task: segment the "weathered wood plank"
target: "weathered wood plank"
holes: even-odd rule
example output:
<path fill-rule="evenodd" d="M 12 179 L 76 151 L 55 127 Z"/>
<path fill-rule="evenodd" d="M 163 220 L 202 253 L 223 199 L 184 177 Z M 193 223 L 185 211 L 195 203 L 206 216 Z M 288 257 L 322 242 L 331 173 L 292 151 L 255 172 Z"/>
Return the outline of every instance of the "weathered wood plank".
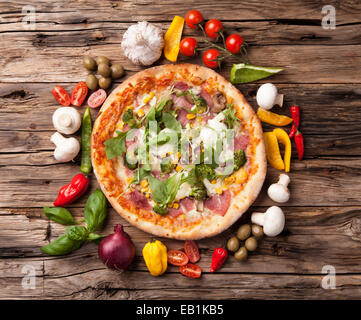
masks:
<path fill-rule="evenodd" d="M 286 206 L 337 206 L 344 202 L 350 205 L 361 205 L 361 191 L 354 187 L 360 183 L 360 179 L 358 174 L 360 169 L 360 159 L 340 159 L 332 160 L 310 159 L 302 161 L 293 161 L 290 175 L 292 183 L 293 196 Z M 0 207 L 25 207 L 29 206 L 38 207 L 51 204 L 54 200 L 61 186 L 67 183 L 75 174 L 79 172 L 79 165 L 74 163 L 46 166 L 6 166 L 0 168 L 0 191 L 2 195 L 0 202 Z M 257 199 L 256 204 L 266 206 L 272 204 L 265 192 L 265 188 L 276 180 L 280 172 L 272 168 L 269 168 L 263 191 Z M 97 183 L 93 177 L 91 190 L 97 188 Z M 76 204 L 83 206 L 85 199 L 83 199 Z"/>
<path fill-rule="evenodd" d="M 60 2 L 49 2 L 45 0 L 33 1 L 2 1 L 0 7 L 0 13 L 2 13 L 2 20 L 7 23 L 19 23 L 23 17 L 21 10 L 23 6 L 33 4 L 37 11 L 38 21 L 43 22 L 54 21 L 58 23 L 65 23 L 72 24 L 81 22 L 86 24 L 90 21 L 126 21 L 138 21 L 142 20 L 155 21 L 170 21 L 174 15 L 185 15 L 188 10 L 195 8 L 201 11 L 206 19 L 214 18 L 214 13 L 217 12 L 217 18 L 227 20 L 247 20 L 284 19 L 288 21 L 294 19 L 306 24 L 319 24 L 322 18 L 321 11 L 323 4 L 311 0 L 301 1 L 275 1 L 268 3 L 261 1 L 254 1 L 250 4 L 238 1 L 227 0 L 220 3 L 212 3 L 211 7 L 208 0 L 198 0 L 195 7 L 192 2 L 192 7 L 187 1 L 177 0 L 172 2 L 165 0 L 155 2 L 150 0 L 134 1 L 106 1 L 98 2 L 94 0 L 87 1 L 86 5 L 81 1 L 68 1 L 66 7 Z M 339 2 L 332 0 L 326 3 L 334 5 L 337 11 L 337 24 L 360 22 L 359 12 L 361 8 L 360 3 L 355 0 Z"/>
<path fill-rule="evenodd" d="M 286 230 L 276 238 L 265 237 L 260 243 L 256 253 L 251 254 L 247 262 L 239 263 L 231 255 L 222 269 L 222 273 L 283 273 L 306 274 L 320 274 L 324 265 L 333 265 L 338 273 L 358 273 L 361 260 L 359 255 L 361 222 L 360 217 L 361 207 L 356 207 L 284 207 L 286 218 Z M 97 249 L 95 245 L 90 243 L 68 256 L 56 257 L 46 256 L 40 252 L 39 248 L 64 232 L 65 228 L 51 221 L 49 228 L 47 219 L 42 212 L 42 208 L 36 209 L 0 209 L 2 232 L 0 236 L 0 257 L 9 259 L 17 257 L 30 258 L 38 260 L 43 256 L 46 261 L 48 274 L 54 277 L 66 277 L 75 273 L 86 273 L 92 270 L 105 270 L 104 266 L 97 257 Z M 110 209 L 102 234 L 112 233 L 113 227 L 118 223 L 123 223 L 126 232 L 130 235 L 136 246 L 136 259 L 129 269 L 133 271 L 147 271 L 141 253 L 144 244 L 149 241 L 150 235 L 139 230 L 131 225 L 119 216 L 114 210 Z M 199 264 L 205 272 L 209 271 L 213 249 L 224 245 L 229 237 L 234 234 L 241 224 L 249 221 L 250 213 L 254 210 L 264 210 L 266 207 L 254 207 L 232 227 L 218 236 L 197 241 L 200 248 L 201 258 Z M 169 249 L 182 249 L 183 241 L 167 239 L 162 239 Z M 82 207 L 69 209 L 77 220 L 81 218 L 83 213 Z M 35 224 L 39 226 L 37 232 L 30 229 L 24 230 L 24 225 Z M 168 271 L 176 272 L 178 268 L 170 266 Z"/>
<path fill-rule="evenodd" d="M 361 133 L 358 117 L 361 112 L 361 92 L 359 85 L 341 84 L 322 84 L 316 86 L 312 84 L 278 84 L 279 92 L 285 95 L 284 109 L 275 108 L 274 112 L 289 114 L 289 108 L 295 101 L 302 107 L 302 130 L 304 134 L 325 135 L 333 134 L 348 135 Z M 55 100 L 51 93 L 54 84 L 35 84 L 31 83 L 21 84 L 9 84 L 1 83 L 0 88 L 0 129 L 12 131 L 50 131 L 54 130 L 51 119 L 52 113 L 60 106 Z M 259 85 L 255 84 L 239 85 L 238 87 L 255 110 L 257 108 L 256 95 Z M 64 83 L 64 87 L 70 92 L 75 83 L 69 84 Z M 91 109 L 92 115 L 94 120 L 99 110 Z M 48 146 L 50 142 L 41 140 L 41 145 Z M 3 141 L 0 145 L 10 147 L 9 143 Z M 358 138 L 351 142 L 356 147 Z M 18 142 L 24 145 L 24 140 Z M 78 109 L 81 113 L 84 108 Z M 270 128 L 264 125 L 264 129 Z M 325 149 L 329 149 L 327 145 Z"/>

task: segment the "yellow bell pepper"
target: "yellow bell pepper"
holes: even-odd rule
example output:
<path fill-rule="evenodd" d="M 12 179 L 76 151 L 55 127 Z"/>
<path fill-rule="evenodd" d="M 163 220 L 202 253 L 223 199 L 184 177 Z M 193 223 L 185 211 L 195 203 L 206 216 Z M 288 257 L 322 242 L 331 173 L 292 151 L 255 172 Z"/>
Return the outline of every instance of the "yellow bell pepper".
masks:
<path fill-rule="evenodd" d="M 258 108 L 257 113 L 257 115 L 262 122 L 268 123 L 275 126 L 285 126 L 291 123 L 293 120 L 292 118 L 287 116 L 281 115 L 265 110 L 261 108 Z"/>
<path fill-rule="evenodd" d="M 158 276 L 164 273 L 167 269 L 167 247 L 158 240 L 152 242 L 148 242 L 144 247 L 142 253 L 146 264 L 149 271 L 152 276 Z"/>
<path fill-rule="evenodd" d="M 274 132 L 265 132 L 264 135 L 264 139 L 266 151 L 267 158 L 272 167 L 279 170 L 283 170 L 285 166 L 283 161 L 281 155 L 278 143 L 277 138 Z"/>
<path fill-rule="evenodd" d="M 283 161 L 284 163 L 285 168 L 285 172 L 289 172 L 290 170 L 291 151 L 291 141 L 286 131 L 280 128 L 277 128 L 273 130 L 273 132 L 277 138 L 278 141 L 283 144 L 285 148 Z"/>
<path fill-rule="evenodd" d="M 184 18 L 183 18 L 179 16 L 175 16 L 170 26 L 165 34 L 164 39 L 164 55 L 166 59 L 172 62 L 176 62 L 178 56 L 180 44 L 184 23 Z"/>

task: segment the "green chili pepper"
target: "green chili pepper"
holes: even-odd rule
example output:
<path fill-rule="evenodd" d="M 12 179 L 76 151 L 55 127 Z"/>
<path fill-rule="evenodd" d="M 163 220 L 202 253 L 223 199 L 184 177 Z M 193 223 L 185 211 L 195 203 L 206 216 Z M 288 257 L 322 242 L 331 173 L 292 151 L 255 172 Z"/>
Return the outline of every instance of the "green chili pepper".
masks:
<path fill-rule="evenodd" d="M 256 66 L 244 63 L 239 64 L 234 64 L 231 70 L 230 79 L 231 83 L 235 84 L 246 83 L 254 81 L 265 78 L 280 72 L 284 69 L 280 68 L 266 67 Z"/>
<path fill-rule="evenodd" d="M 92 171 L 91 156 L 91 146 L 90 148 L 91 141 L 92 123 L 89 106 L 85 111 L 83 117 L 82 121 L 81 138 L 81 166 L 80 168 L 83 173 L 89 173 Z"/>

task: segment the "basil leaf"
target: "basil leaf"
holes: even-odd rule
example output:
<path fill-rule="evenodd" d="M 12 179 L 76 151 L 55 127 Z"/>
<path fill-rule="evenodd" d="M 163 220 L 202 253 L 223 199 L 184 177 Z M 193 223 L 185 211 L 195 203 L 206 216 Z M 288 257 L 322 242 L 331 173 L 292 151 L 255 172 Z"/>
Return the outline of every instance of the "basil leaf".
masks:
<path fill-rule="evenodd" d="M 96 243 L 97 244 L 99 244 L 102 239 L 106 237 L 104 236 L 103 236 L 93 233 L 89 233 L 88 238 L 86 238 L 90 241 L 92 241 Z"/>
<path fill-rule="evenodd" d="M 88 231 L 85 227 L 81 226 L 71 226 L 66 228 L 66 234 L 69 239 L 76 241 L 85 241 L 88 237 L 89 232 Z"/>
<path fill-rule="evenodd" d="M 162 120 L 166 128 L 176 131 L 179 135 L 181 133 L 181 129 L 182 129 L 181 125 L 175 117 L 170 113 L 164 113 L 162 117 Z"/>
<path fill-rule="evenodd" d="M 44 207 L 43 210 L 46 216 L 51 220 L 63 225 L 70 225 L 75 224 L 75 222 L 71 214 L 67 209 L 59 207 Z"/>
<path fill-rule="evenodd" d="M 117 137 L 111 138 L 104 142 L 106 155 L 109 160 L 122 155 L 125 151 L 126 153 L 126 146 L 125 142 L 126 138 L 128 132 L 123 132 L 117 131 Z"/>
<path fill-rule="evenodd" d="M 42 247 L 41 251 L 49 255 L 64 255 L 69 253 L 79 248 L 83 243 L 83 241 L 78 241 L 70 239 L 66 234 L 64 234 L 59 237 L 51 242 L 47 245 Z"/>
<path fill-rule="evenodd" d="M 84 218 L 90 232 L 92 232 L 100 229 L 107 214 L 107 201 L 104 195 L 100 189 L 96 189 L 89 197 L 86 203 L 84 214 Z"/>
<path fill-rule="evenodd" d="M 154 201 L 158 203 L 162 203 L 166 202 L 167 197 L 168 193 L 167 184 L 167 180 L 163 181 L 161 180 L 159 180 L 151 176 L 149 176 L 148 179 L 149 184 L 152 191 L 152 196 Z"/>

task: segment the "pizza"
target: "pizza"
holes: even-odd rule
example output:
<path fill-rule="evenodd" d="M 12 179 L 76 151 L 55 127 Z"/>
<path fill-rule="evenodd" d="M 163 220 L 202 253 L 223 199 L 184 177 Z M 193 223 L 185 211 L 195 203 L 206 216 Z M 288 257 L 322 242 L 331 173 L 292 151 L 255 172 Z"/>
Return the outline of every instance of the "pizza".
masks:
<path fill-rule="evenodd" d="M 116 88 L 109 96 L 103 105 L 94 124 L 91 143 L 91 155 L 94 172 L 102 190 L 115 210 L 132 224 L 144 231 L 157 236 L 179 239 L 199 239 L 216 235 L 231 226 L 252 204 L 260 192 L 266 173 L 266 159 L 262 128 L 258 118 L 242 94 L 229 82 L 213 70 L 201 66 L 189 64 L 168 64 L 147 69 L 133 75 Z"/>

